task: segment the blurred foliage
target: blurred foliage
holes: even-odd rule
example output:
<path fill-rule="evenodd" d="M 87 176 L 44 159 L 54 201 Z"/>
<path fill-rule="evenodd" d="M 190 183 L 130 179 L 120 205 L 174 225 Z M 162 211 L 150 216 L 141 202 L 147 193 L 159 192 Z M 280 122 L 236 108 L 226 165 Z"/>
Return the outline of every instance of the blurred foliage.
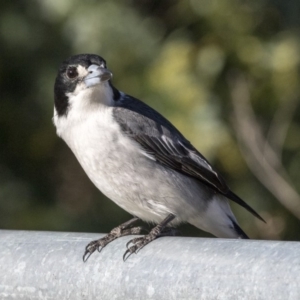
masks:
<path fill-rule="evenodd" d="M 58 65 L 68 56 L 80 53 L 97 53 L 104 57 L 114 74 L 114 85 L 120 89 L 145 101 L 169 118 L 190 141 L 207 157 L 226 178 L 233 189 L 267 219 L 267 225 L 255 220 L 250 214 L 239 207 L 231 205 L 242 227 L 253 238 L 300 240 L 299 227 L 300 221 L 281 205 L 278 201 L 249 170 L 236 138 L 236 129 L 233 125 L 232 103 L 228 83 L 228 76 L 237 70 L 248 78 L 251 103 L 262 132 L 267 136 L 277 114 L 294 102 L 292 112 L 287 119 L 287 131 L 280 149 L 282 164 L 291 183 L 300 193 L 300 135 L 299 83 L 300 49 L 300 2 L 279 0 L 274 1 L 204 0 L 177 1 L 169 0 L 84 1 L 72 0 L 33 0 L 29 1 L 6 1 L 0 3 L 0 41 L 1 45 L 0 74 L 1 89 L 0 122 L 0 227 L 4 229 L 25 229 L 105 232 L 129 218 L 129 215 L 103 196 L 89 181 L 69 149 L 56 135 L 51 121 L 53 110 L 53 87 Z M 208 235 L 189 226 L 182 226 L 182 234 L 204 236 Z M 276 145 L 276 131 L 273 136 Z"/>

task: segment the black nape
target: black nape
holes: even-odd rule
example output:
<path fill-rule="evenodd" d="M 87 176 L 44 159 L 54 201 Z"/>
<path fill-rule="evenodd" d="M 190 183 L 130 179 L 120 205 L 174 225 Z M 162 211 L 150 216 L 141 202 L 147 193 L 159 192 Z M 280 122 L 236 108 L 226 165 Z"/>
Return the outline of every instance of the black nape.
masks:
<path fill-rule="evenodd" d="M 119 90 L 115 88 L 112 84 L 110 80 L 109 79 L 109 84 L 113 91 L 113 98 L 115 101 L 119 100 L 121 95 L 120 94 Z"/>
<path fill-rule="evenodd" d="M 75 88 L 77 83 L 76 81 L 72 82 L 67 82 L 64 78 L 62 73 L 60 72 L 57 77 L 55 82 L 54 91 L 54 103 L 56 111 L 59 117 L 60 116 L 67 115 L 68 110 L 69 106 L 69 100 L 67 95 L 67 92 L 73 92 Z"/>

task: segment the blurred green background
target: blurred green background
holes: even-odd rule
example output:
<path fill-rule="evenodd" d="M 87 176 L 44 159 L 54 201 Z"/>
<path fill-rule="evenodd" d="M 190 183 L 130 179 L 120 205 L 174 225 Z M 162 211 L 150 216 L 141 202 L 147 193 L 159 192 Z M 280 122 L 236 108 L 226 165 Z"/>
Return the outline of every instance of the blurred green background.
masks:
<path fill-rule="evenodd" d="M 15 229 L 106 232 L 128 219 L 129 215 L 103 196 L 91 183 L 64 142 L 57 137 L 51 120 L 53 112 L 53 86 L 57 70 L 62 60 L 77 53 L 95 53 L 103 56 L 114 75 L 114 86 L 146 102 L 170 119 L 187 138 L 197 147 L 224 176 L 233 190 L 244 199 L 266 219 L 267 224 L 263 224 L 242 208 L 232 203 L 232 207 L 242 227 L 253 239 L 300 240 L 300 104 L 299 74 L 300 58 L 300 4 L 298 0 L 249 1 L 227 0 L 190 0 L 186 1 L 164 0 L 85 1 L 73 0 L 33 0 L 29 1 L 1 1 L 0 6 L 0 85 L 0 229 Z M 190 226 L 179 227 L 183 235 L 210 236 Z"/>

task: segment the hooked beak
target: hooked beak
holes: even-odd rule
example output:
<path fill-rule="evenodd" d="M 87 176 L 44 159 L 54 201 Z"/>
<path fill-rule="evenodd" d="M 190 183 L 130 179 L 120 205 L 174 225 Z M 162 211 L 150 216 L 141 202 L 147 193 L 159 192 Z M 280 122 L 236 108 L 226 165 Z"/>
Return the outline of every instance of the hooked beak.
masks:
<path fill-rule="evenodd" d="M 93 64 L 87 69 L 89 72 L 89 73 L 84 79 L 84 81 L 87 87 L 91 87 L 111 79 L 113 75 L 109 70 L 105 68 L 98 65 Z"/>

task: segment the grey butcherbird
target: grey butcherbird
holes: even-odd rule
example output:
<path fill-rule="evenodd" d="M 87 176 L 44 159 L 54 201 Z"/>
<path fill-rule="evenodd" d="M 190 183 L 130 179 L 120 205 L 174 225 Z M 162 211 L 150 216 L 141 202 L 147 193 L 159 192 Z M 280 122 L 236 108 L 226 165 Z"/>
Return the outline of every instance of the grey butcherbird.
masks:
<path fill-rule="evenodd" d="M 70 147 L 88 176 L 100 191 L 129 213 L 133 215 L 133 219 L 115 228 L 105 237 L 88 244 L 84 255 L 85 261 L 96 249 L 100 250 L 117 237 L 141 233 L 141 227 L 132 227 L 139 219 L 158 224 L 147 235 L 131 240 L 123 257 L 125 259 L 159 236 L 166 235 L 171 227 L 183 222 L 189 223 L 218 237 L 229 238 L 248 238 L 238 224 L 230 208 L 228 198 L 245 208 L 262 221 L 264 220 L 247 204 L 229 189 L 224 180 L 212 167 L 208 162 L 172 124 L 156 111 L 139 100 L 116 89 L 111 83 L 112 73 L 107 69 L 105 60 L 101 56 L 90 54 L 81 54 L 70 57 L 61 64 L 54 87 L 55 103 L 53 120 L 58 134 Z"/>

